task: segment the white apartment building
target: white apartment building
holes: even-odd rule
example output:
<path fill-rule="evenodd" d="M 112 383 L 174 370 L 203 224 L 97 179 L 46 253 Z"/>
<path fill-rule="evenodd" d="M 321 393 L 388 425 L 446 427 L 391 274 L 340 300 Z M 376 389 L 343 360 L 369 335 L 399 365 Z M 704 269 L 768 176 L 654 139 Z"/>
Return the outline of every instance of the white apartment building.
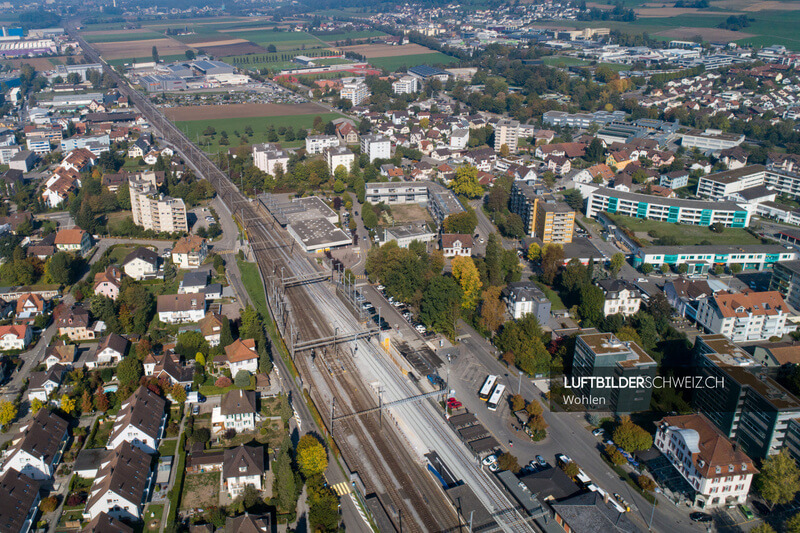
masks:
<path fill-rule="evenodd" d="M 258 144 L 253 146 L 253 155 L 254 165 L 260 170 L 270 175 L 275 176 L 278 166 L 285 172 L 287 168 L 289 160 L 289 154 L 274 144 Z"/>
<path fill-rule="evenodd" d="M 673 465 L 695 491 L 694 507 L 709 508 L 725 505 L 745 503 L 753 477 L 758 472 L 750 458 L 739 447 L 735 447 L 717 427 L 702 414 L 685 415 L 665 417 L 657 423 L 658 428 L 654 441 L 655 446 Z"/>
<path fill-rule="evenodd" d="M 109 450 L 118 449 L 125 441 L 149 454 L 154 454 L 158 448 L 159 441 L 163 435 L 166 423 L 166 400 L 148 389 L 144 386 L 140 386 L 131 397 L 124 401 L 115 420 L 106 448 Z"/>
<path fill-rule="evenodd" d="M 682 135 L 681 145 L 687 148 L 697 148 L 704 152 L 717 152 L 740 145 L 746 139 L 744 134 L 725 133 L 719 130 L 708 129 L 704 131 L 694 130 Z"/>
<path fill-rule="evenodd" d="M 419 92 L 420 88 L 419 78 L 407 75 L 393 82 L 392 86 L 394 94 L 409 94 Z"/>
<path fill-rule="evenodd" d="M 465 128 L 463 129 L 454 129 L 450 135 L 449 142 L 449 148 L 452 150 L 462 150 L 467 148 L 469 137 L 469 130 Z"/>
<path fill-rule="evenodd" d="M 618 279 L 608 279 L 598 281 L 597 284 L 603 292 L 605 297 L 604 308 L 604 316 L 619 314 L 626 316 L 631 316 L 637 313 L 640 309 L 642 300 L 640 291 L 634 285 L 627 281 Z"/>
<path fill-rule="evenodd" d="M 780 293 L 775 290 L 765 292 L 732 293 L 720 293 L 700 301 L 697 313 L 697 322 L 709 332 L 716 334 L 721 334 L 735 342 L 763 341 L 775 336 L 780 337 L 792 330 L 796 327 L 787 325 L 787 318 L 789 314 L 789 308 Z"/>
<path fill-rule="evenodd" d="M 391 158 L 391 143 L 389 139 L 380 135 L 368 134 L 361 137 L 361 153 L 369 155 L 369 161 L 372 162 L 377 159 L 387 159 Z"/>
<path fill-rule="evenodd" d="M 369 90 L 364 80 L 360 78 L 356 78 L 349 81 L 345 81 L 340 92 L 340 98 L 349 100 L 353 106 L 359 105 L 370 96 Z"/>
<path fill-rule="evenodd" d="M 423 204 L 427 203 L 429 191 L 428 186 L 428 182 L 420 181 L 415 182 L 371 182 L 366 184 L 366 201 L 374 204 L 383 203 L 391 205 L 398 204 L 418 203 Z"/>
<path fill-rule="evenodd" d="M 182 199 L 169 197 L 159 193 L 157 189 L 151 182 L 142 180 L 131 180 L 129 184 L 130 196 L 133 220 L 136 225 L 158 232 L 164 232 L 168 233 L 188 231 L 186 208 Z"/>
<path fill-rule="evenodd" d="M 325 155 L 329 170 L 333 174 L 340 165 L 349 171 L 351 169 L 355 159 L 354 153 L 344 146 L 338 146 L 334 147 L 331 147 L 325 150 Z"/>
<path fill-rule="evenodd" d="M 498 122 L 495 128 L 495 133 L 494 150 L 499 153 L 504 143 L 508 148 L 511 153 L 516 153 L 518 146 L 519 129 L 520 125 L 519 121 L 503 119 Z"/>
<path fill-rule="evenodd" d="M 725 200 L 731 195 L 738 192 L 755 187 L 763 186 L 765 182 L 766 168 L 762 165 L 751 165 L 743 167 L 725 171 L 700 177 L 697 186 L 697 195 L 701 197 L 709 198 L 717 200 Z"/>
<path fill-rule="evenodd" d="M 50 480 L 54 474 L 68 438 L 68 422 L 55 413 L 41 408 L 30 422 L 21 428 L 22 435 L 11 448 L 9 453 L 2 466 L 2 473 L 5 474 L 9 469 L 13 469 L 35 480 Z"/>
<path fill-rule="evenodd" d="M 305 145 L 307 154 L 321 154 L 326 148 L 339 146 L 340 142 L 336 135 L 312 135 L 305 138 Z"/>
<path fill-rule="evenodd" d="M 111 452 L 102 463 L 92 484 L 86 507 L 85 514 L 93 519 L 103 513 L 117 519 L 126 519 L 136 521 L 141 520 L 145 496 L 151 481 L 151 469 L 152 457 L 142 450 L 128 443 L 123 443 L 120 447 Z"/>

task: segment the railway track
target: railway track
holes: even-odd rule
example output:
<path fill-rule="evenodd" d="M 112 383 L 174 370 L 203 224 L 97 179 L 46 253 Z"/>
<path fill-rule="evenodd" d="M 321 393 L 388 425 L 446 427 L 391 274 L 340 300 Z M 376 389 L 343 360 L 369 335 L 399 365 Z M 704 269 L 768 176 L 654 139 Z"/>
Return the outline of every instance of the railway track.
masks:
<path fill-rule="evenodd" d="M 296 276 L 313 273 L 317 270 L 302 253 L 296 253 L 292 239 L 258 204 L 247 199 L 222 171 L 148 100 L 135 90 L 100 57 L 95 50 L 70 28 L 70 32 L 80 43 L 88 60 L 101 64 L 117 83 L 119 88 L 161 134 L 167 143 L 173 146 L 199 174 L 212 183 L 218 195 L 239 220 L 247 234 L 264 281 L 268 305 L 275 318 L 284 317 L 284 338 L 289 344 L 299 340 L 309 340 L 333 335 L 332 319 L 323 312 L 325 305 L 334 305 L 336 312 L 341 311 L 341 303 L 329 290 L 327 295 L 319 292 L 319 287 L 299 286 L 283 289 L 280 280 L 284 273 Z M 380 496 L 386 508 L 402 509 L 402 526 L 404 530 L 437 531 L 450 530 L 456 523 L 454 512 L 441 491 L 410 454 L 402 452 L 406 443 L 392 430 L 382 430 L 374 416 L 364 422 L 353 419 L 335 428 L 338 443 L 348 463 L 368 465 L 377 478 L 376 483 L 388 488 Z M 433 409 L 414 410 L 410 425 L 416 429 L 418 435 L 426 435 L 438 446 L 454 450 L 459 469 L 469 475 L 464 481 L 469 483 L 499 521 L 499 529 L 507 531 L 531 531 L 531 526 L 521 522 L 518 512 L 492 480 L 488 479 L 452 433 L 437 420 Z M 352 360 L 344 359 L 349 371 L 324 379 L 325 385 L 338 392 L 337 401 L 356 409 L 375 407 L 375 400 L 364 391 L 364 383 L 358 380 L 359 372 Z M 410 384 L 394 378 L 388 385 L 400 394 L 413 395 Z M 372 350 L 374 355 L 379 349 L 367 341 L 359 340 L 365 355 Z M 278 309 L 272 295 L 280 292 L 287 302 Z M 304 378 L 309 379 L 308 358 L 300 357 L 296 359 L 306 371 Z M 287 339 L 287 330 L 297 338 Z M 411 408 L 402 405 L 399 412 Z M 346 322 L 348 327 L 352 326 L 352 319 Z"/>

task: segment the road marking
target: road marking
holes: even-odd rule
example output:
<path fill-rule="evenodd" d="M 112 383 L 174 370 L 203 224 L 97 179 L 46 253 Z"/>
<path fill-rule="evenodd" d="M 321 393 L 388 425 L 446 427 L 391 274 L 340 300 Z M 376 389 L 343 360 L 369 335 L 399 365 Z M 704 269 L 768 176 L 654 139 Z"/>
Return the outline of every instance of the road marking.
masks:
<path fill-rule="evenodd" d="M 332 490 L 340 497 L 351 493 L 351 485 L 347 482 L 341 482 L 332 486 L 331 485 Z"/>

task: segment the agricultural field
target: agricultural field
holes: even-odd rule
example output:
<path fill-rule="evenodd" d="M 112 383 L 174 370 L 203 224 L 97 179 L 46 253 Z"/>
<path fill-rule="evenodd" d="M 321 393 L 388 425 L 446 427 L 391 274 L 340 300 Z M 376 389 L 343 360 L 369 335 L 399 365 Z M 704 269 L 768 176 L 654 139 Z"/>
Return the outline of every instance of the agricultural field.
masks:
<path fill-rule="evenodd" d="M 207 152 L 214 153 L 244 144 L 255 144 L 268 142 L 267 133 L 270 126 L 279 127 L 291 127 L 295 130 L 312 128 L 316 115 L 326 122 L 342 116 L 336 113 L 310 113 L 308 114 L 296 114 L 276 116 L 246 117 L 175 121 L 176 126 L 180 129 L 192 140 L 203 139 L 211 140 L 209 145 L 203 147 Z M 280 142 L 285 147 L 295 147 L 304 145 L 303 141 Z M 227 132 L 229 145 L 219 145 L 222 130 Z M 211 138 L 202 135 L 210 126 L 218 133 Z M 253 128 L 253 135 L 248 137 L 242 134 L 247 126 Z M 241 139 L 236 136 L 236 132 L 242 135 Z M 220 106 L 207 106 L 213 109 Z"/>
<path fill-rule="evenodd" d="M 112 30 L 110 31 L 92 32 L 83 34 L 84 39 L 90 43 L 110 43 L 149 40 L 164 38 L 164 34 L 152 32 L 145 30 Z"/>
<path fill-rule="evenodd" d="M 332 44 L 341 41 L 345 41 L 348 39 L 353 39 L 353 40 L 384 36 L 385 33 L 375 30 L 365 30 L 363 31 L 356 31 L 340 33 L 316 33 L 313 35 L 326 42 Z"/>
<path fill-rule="evenodd" d="M 262 46 L 266 46 L 270 44 L 275 45 L 277 50 L 293 50 L 300 49 L 304 44 L 307 47 L 314 47 L 327 46 L 326 43 L 310 34 L 303 32 L 287 32 L 268 30 L 247 30 L 245 31 L 228 31 L 224 33 L 231 38 L 241 38 Z"/>
<path fill-rule="evenodd" d="M 172 39 L 164 38 L 157 39 L 122 42 L 112 42 L 98 43 L 93 45 L 106 60 L 123 59 L 127 59 L 141 57 L 148 57 L 152 55 L 152 47 L 156 46 L 160 56 L 184 54 L 189 47 L 186 45 Z"/>
<path fill-rule="evenodd" d="M 744 229 L 736 228 L 724 228 L 722 233 L 716 233 L 707 227 L 672 223 L 641 219 L 619 215 L 606 214 L 619 226 L 624 227 L 634 232 L 639 240 L 646 244 L 655 238 L 648 234 L 653 231 L 658 237 L 675 239 L 675 245 L 699 245 L 705 242 L 720 245 L 746 245 L 761 244 L 761 240 L 751 234 Z"/>
<path fill-rule="evenodd" d="M 403 66 L 410 67 L 426 64 L 427 65 L 446 65 L 458 62 L 457 58 L 438 52 L 419 54 L 403 56 L 372 58 L 368 60 L 371 65 L 380 68 L 384 68 L 390 71 L 394 71 Z"/>

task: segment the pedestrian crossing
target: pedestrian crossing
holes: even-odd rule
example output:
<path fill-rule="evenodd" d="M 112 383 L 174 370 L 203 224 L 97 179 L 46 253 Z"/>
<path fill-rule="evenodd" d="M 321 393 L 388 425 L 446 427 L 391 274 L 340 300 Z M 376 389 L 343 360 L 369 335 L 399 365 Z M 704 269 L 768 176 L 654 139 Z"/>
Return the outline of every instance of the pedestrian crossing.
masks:
<path fill-rule="evenodd" d="M 351 485 L 347 482 L 341 482 L 331 486 L 332 490 L 340 497 L 344 496 L 351 493 Z"/>

